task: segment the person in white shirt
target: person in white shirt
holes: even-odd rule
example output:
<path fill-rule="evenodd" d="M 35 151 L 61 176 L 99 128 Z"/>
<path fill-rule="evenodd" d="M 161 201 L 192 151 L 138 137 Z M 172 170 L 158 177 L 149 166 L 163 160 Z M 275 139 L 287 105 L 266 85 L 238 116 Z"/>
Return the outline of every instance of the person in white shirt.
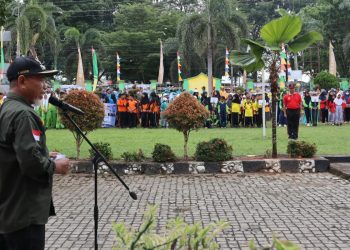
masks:
<path fill-rule="evenodd" d="M 343 103 L 343 99 L 341 97 L 341 93 L 338 93 L 336 99 L 335 97 L 334 103 L 336 107 L 336 114 L 335 125 L 340 126 L 338 125 L 342 125 L 343 121 L 343 109 L 342 105 Z"/>

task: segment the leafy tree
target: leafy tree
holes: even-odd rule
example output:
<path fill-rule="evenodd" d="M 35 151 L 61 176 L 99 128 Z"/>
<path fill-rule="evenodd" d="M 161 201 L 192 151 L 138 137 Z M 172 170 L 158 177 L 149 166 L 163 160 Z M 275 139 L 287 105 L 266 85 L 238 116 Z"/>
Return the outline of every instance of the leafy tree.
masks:
<path fill-rule="evenodd" d="M 345 54 L 347 53 L 346 46 L 347 40 L 347 36 L 349 32 L 348 27 L 349 22 L 350 24 L 350 17 L 348 13 L 350 9 L 349 0 L 339 0 L 335 1 L 331 0 L 318 0 L 317 3 L 311 5 L 306 7 L 302 11 L 303 17 L 306 21 L 307 27 L 310 26 L 315 30 L 319 29 L 325 37 L 326 51 L 328 47 L 328 42 L 331 41 L 334 47 L 334 51 L 337 63 L 337 70 L 341 76 L 350 76 L 350 54 Z M 322 58 L 325 60 L 328 58 Z"/>
<path fill-rule="evenodd" d="M 314 84 L 317 85 L 322 89 L 328 90 L 332 88 L 338 88 L 339 86 L 339 80 L 335 76 L 331 74 L 326 71 L 323 71 L 318 74 L 317 75 L 314 80 Z"/>
<path fill-rule="evenodd" d="M 194 50 L 199 56 L 206 55 L 207 57 L 208 82 L 209 94 L 211 94 L 212 88 L 213 66 L 213 59 L 214 53 L 220 41 L 230 48 L 234 48 L 238 46 L 239 36 L 242 34 L 246 34 L 246 24 L 240 13 L 233 9 L 233 4 L 228 0 L 207 0 L 203 2 L 205 3 L 203 12 L 184 17 L 178 25 L 177 37 L 180 43 L 180 48 L 183 53 L 185 64 L 190 65 L 192 60 L 191 55 Z"/>
<path fill-rule="evenodd" d="M 72 90 L 64 97 L 64 101 L 80 109 L 85 113 L 83 116 L 76 114 L 69 113 L 73 119 L 85 134 L 94 130 L 101 127 L 102 122 L 104 118 L 104 105 L 100 100 L 98 96 L 90 92 L 83 90 Z M 59 114 L 61 118 L 63 125 L 71 131 L 76 141 L 77 159 L 79 159 L 80 155 L 80 147 L 83 141 L 83 139 L 80 134 L 78 134 L 74 126 L 70 122 L 63 114 L 62 110 L 59 110 Z"/>
<path fill-rule="evenodd" d="M 197 130 L 200 128 L 202 128 L 205 121 L 209 115 L 209 113 L 204 106 L 199 103 L 197 99 L 187 92 L 183 92 L 182 94 L 175 99 L 163 113 L 170 125 L 170 126 L 183 133 L 184 137 L 184 158 L 187 159 L 188 157 L 188 153 L 187 146 L 190 133 L 193 130 Z"/>
<path fill-rule="evenodd" d="M 8 12 L 6 11 L 7 5 L 9 1 L 5 0 L 0 0 L 0 26 L 3 26 L 5 24 Z"/>
<path fill-rule="evenodd" d="M 268 65 L 270 73 L 270 78 L 272 97 L 272 157 L 277 158 L 276 118 L 276 100 L 279 62 L 280 52 L 283 45 L 287 46 L 289 52 L 296 53 L 305 49 L 315 42 L 322 40 L 322 35 L 314 31 L 309 32 L 301 36 L 297 37 L 297 35 L 301 32 L 302 24 L 300 16 L 290 15 L 285 11 L 281 10 L 280 12 L 282 17 L 275 19 L 263 26 L 260 32 L 260 36 L 264 42 L 264 44 L 249 39 L 245 39 L 245 42 L 250 46 L 251 50 L 249 53 L 234 51 L 231 57 L 231 62 L 235 64 L 243 67 L 248 71 L 252 72 L 264 68 L 266 63 Z"/>
<path fill-rule="evenodd" d="M 56 31 L 56 26 L 54 18 L 54 14 L 60 13 L 61 9 L 49 2 L 39 3 L 38 0 L 31 0 L 27 3 L 20 5 L 14 1 L 7 7 L 12 10 L 12 15 L 9 19 L 6 26 L 17 36 L 17 54 L 27 54 L 29 50 L 36 57 L 36 49 L 39 48 L 41 57 L 45 57 L 45 45 L 48 46 L 53 56 L 53 61 L 57 62 L 59 43 L 59 38 Z M 16 39 L 14 35 L 12 39 Z"/>
<path fill-rule="evenodd" d="M 99 53 L 104 54 L 104 47 L 102 41 L 102 37 L 101 32 L 96 29 L 92 28 L 85 31 L 82 35 L 79 30 L 74 27 L 69 27 L 64 33 L 65 41 L 63 45 L 63 55 L 65 56 L 61 63 L 65 66 L 65 71 L 68 78 L 72 80 L 76 76 L 76 72 L 78 59 L 78 48 L 82 49 L 81 50 L 82 57 L 84 68 L 84 73 L 86 77 L 89 77 L 90 69 L 92 68 L 91 55 L 91 48 L 94 47 Z"/>
<path fill-rule="evenodd" d="M 119 11 L 115 14 L 115 30 L 109 33 L 103 33 L 104 46 L 106 49 L 106 56 L 100 60 L 102 64 L 112 78 L 115 79 L 115 56 L 117 51 L 121 57 L 122 79 L 143 81 L 147 81 L 151 79 L 155 79 L 158 73 L 159 61 L 159 39 L 165 40 L 170 37 L 174 37 L 176 32 L 176 25 L 182 14 L 178 12 L 165 10 L 154 6 L 150 4 L 134 4 L 130 5 L 120 5 Z M 165 71 L 167 74 L 171 62 L 165 60 Z M 166 73 L 165 78 L 169 77 Z M 171 56 L 177 56 L 176 53 Z"/>
<path fill-rule="evenodd" d="M 172 9 L 177 9 L 181 11 L 182 12 L 191 13 L 199 9 L 200 7 L 200 1 L 196 0 L 156 0 L 154 1 L 157 5 L 162 6 L 165 8 Z"/>

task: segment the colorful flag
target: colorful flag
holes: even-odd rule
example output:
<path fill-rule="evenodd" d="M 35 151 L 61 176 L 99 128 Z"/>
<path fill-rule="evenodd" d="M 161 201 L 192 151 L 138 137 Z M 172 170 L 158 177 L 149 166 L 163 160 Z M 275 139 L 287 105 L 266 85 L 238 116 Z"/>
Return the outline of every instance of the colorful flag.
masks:
<path fill-rule="evenodd" d="M 181 64 L 180 52 L 178 50 L 177 52 L 177 56 L 178 72 L 178 81 L 181 82 L 183 81 L 181 74 L 182 73 L 181 70 L 182 65 Z"/>
<path fill-rule="evenodd" d="M 280 58 L 280 65 L 279 82 L 279 86 L 282 88 L 284 88 L 287 82 L 291 80 L 291 66 L 288 60 L 287 52 L 283 43 L 281 47 Z M 286 79 L 286 74 L 288 75 L 288 79 Z"/>
<path fill-rule="evenodd" d="M 162 42 L 160 39 L 160 62 L 159 69 L 158 80 L 158 84 L 162 84 L 163 83 L 164 73 L 163 55 L 163 49 Z"/>
<path fill-rule="evenodd" d="M 3 42 L 3 35 L 4 29 L 5 28 L 1 27 L 1 32 L 0 36 L 1 42 L 0 55 L 1 53 L 0 57 L 1 55 L 0 64 L 0 83 L 1 85 L 1 81 L 4 77 L 4 67 L 5 69 L 4 59 Z"/>
<path fill-rule="evenodd" d="M 225 61 L 225 76 L 228 77 L 229 77 L 229 52 L 228 48 L 226 48 Z"/>
<path fill-rule="evenodd" d="M 85 89 L 85 83 L 83 67 L 82 59 L 80 50 L 80 46 L 78 46 L 78 67 L 77 71 L 76 84 L 80 86 L 84 89 Z"/>
<path fill-rule="evenodd" d="M 333 45 L 332 44 L 330 40 L 329 43 L 329 73 L 334 75 L 335 77 L 336 75 L 337 67 L 335 58 L 334 49 Z"/>
<path fill-rule="evenodd" d="M 117 59 L 117 66 L 116 64 L 117 72 L 117 84 L 120 80 L 120 73 L 121 75 L 120 66 L 120 58 L 118 53 L 116 53 Z"/>
<path fill-rule="evenodd" d="M 93 93 L 96 89 L 98 80 L 98 69 L 97 56 L 96 52 L 92 47 L 92 55 L 93 71 Z"/>

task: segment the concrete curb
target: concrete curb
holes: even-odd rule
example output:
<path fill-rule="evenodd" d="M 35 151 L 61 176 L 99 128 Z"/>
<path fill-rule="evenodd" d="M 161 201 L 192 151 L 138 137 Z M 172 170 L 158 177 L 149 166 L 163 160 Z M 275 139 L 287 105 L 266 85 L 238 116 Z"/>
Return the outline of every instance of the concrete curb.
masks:
<path fill-rule="evenodd" d="M 350 156 L 348 155 L 325 155 L 321 157 L 328 159 L 330 162 L 331 163 L 343 163 L 345 162 L 350 163 Z"/>
<path fill-rule="evenodd" d="M 241 160 L 236 160 L 221 162 L 197 162 L 193 161 L 185 162 L 161 163 L 151 162 L 137 162 L 131 163 L 112 161 L 110 163 L 112 167 L 117 173 L 121 175 L 144 174 L 148 175 L 165 174 L 190 174 L 213 173 L 233 174 L 261 172 L 270 173 L 280 173 L 284 172 L 291 173 L 303 173 L 328 172 L 330 164 L 328 160 L 322 157 L 318 158 L 306 159 L 263 159 Z M 72 161 L 72 172 L 77 173 L 92 173 L 93 171 L 92 165 L 90 161 L 83 160 L 81 161 Z M 99 173 L 108 174 L 109 170 L 107 166 L 101 165 L 99 168 Z"/>
<path fill-rule="evenodd" d="M 348 163 L 334 163 L 330 165 L 329 172 L 342 178 L 348 180 L 350 180 L 350 164 Z"/>

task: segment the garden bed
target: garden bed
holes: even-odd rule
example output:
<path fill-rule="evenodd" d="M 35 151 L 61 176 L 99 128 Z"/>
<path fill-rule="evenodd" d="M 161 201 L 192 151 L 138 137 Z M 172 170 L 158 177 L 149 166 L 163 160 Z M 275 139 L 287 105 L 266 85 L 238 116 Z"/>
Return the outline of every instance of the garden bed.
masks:
<path fill-rule="evenodd" d="M 326 172 L 329 170 L 329 160 L 323 157 L 307 158 L 290 158 L 266 159 L 255 157 L 244 157 L 243 159 L 239 158 L 233 160 L 221 162 L 209 162 L 187 161 L 162 163 L 152 162 L 134 162 L 110 161 L 110 164 L 117 173 L 122 175 L 141 174 L 153 175 L 158 174 L 189 174 L 212 173 L 234 174 L 243 173 L 261 172 L 266 173 L 303 173 Z M 77 173 L 89 173 L 93 172 L 93 169 L 91 161 L 84 160 L 78 161 L 72 161 L 72 172 Z M 107 174 L 109 171 L 107 166 L 100 166 L 99 173 L 103 173 Z"/>

